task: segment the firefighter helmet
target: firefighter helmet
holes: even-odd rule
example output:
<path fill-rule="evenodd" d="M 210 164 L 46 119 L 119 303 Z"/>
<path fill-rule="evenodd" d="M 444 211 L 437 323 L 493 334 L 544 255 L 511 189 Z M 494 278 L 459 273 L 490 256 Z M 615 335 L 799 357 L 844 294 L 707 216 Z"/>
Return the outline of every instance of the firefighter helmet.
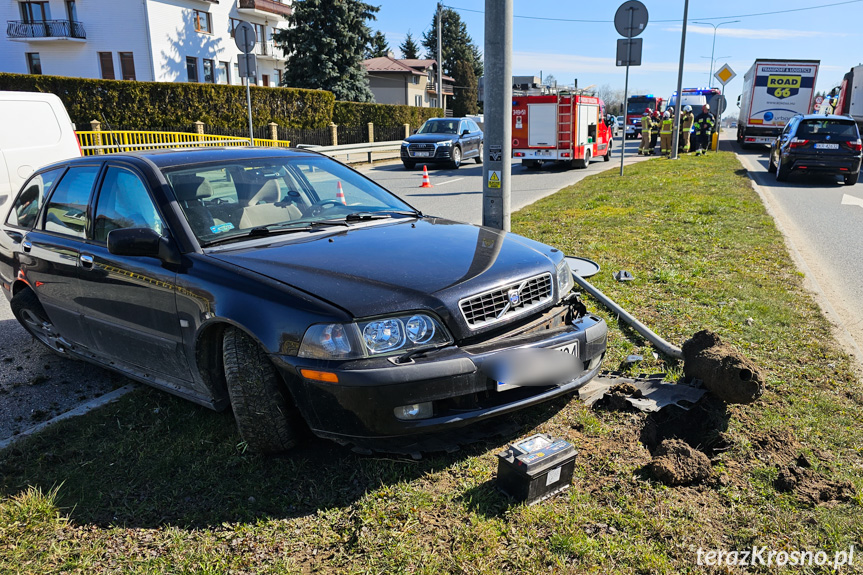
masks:
<path fill-rule="evenodd" d="M 686 112 L 690 112 L 692 111 L 692 107 L 690 105 L 686 105 L 684 108 L 685 113 Z"/>
<path fill-rule="evenodd" d="M 710 108 L 709 104 L 705 104 L 702 109 L 704 111 L 709 111 L 710 109 Z"/>
<path fill-rule="evenodd" d="M 650 115 L 652 112 L 653 111 L 649 108 L 646 108 L 643 113 L 643 115 Z"/>

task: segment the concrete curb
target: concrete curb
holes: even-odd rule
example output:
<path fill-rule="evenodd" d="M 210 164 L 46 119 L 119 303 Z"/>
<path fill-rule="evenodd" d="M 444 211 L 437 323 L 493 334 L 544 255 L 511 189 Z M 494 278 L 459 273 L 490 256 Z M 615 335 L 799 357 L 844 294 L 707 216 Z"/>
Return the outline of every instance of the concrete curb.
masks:
<path fill-rule="evenodd" d="M 117 400 L 138 387 L 134 384 L 130 384 L 100 396 L 73 409 L 6 439 L 0 440 L 0 451 L 19 441 L 36 433 L 40 432 L 50 426 L 60 421 L 83 415 L 97 408 L 101 407 Z"/>

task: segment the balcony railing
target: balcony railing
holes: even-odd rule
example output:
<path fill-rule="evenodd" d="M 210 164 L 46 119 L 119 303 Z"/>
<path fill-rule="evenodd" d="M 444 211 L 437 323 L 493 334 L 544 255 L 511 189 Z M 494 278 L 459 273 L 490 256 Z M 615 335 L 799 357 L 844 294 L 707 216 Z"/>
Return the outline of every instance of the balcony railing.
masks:
<path fill-rule="evenodd" d="M 258 42 L 255 47 L 254 52 L 259 56 L 275 59 L 286 59 L 284 53 L 283 49 L 277 46 L 274 41 L 270 40 L 265 42 Z"/>
<path fill-rule="evenodd" d="M 86 35 L 83 24 L 80 22 L 67 20 L 45 20 L 36 22 L 14 21 L 7 21 L 7 37 L 12 38 L 69 38 L 86 39 Z"/>
<path fill-rule="evenodd" d="M 292 12 L 291 6 L 275 0 L 239 0 L 239 5 L 237 6 L 241 9 L 247 9 L 258 10 L 280 15 L 285 17 L 289 16 Z"/>
<path fill-rule="evenodd" d="M 426 85 L 426 92 L 437 94 L 437 89 L 435 82 L 428 82 Z M 444 95 L 453 95 L 453 88 L 451 85 L 443 84 L 442 89 Z"/>

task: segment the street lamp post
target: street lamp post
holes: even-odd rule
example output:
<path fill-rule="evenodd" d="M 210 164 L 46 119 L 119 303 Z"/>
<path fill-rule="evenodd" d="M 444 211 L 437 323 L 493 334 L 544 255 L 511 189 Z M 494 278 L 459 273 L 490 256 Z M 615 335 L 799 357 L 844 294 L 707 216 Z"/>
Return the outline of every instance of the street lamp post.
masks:
<path fill-rule="evenodd" d="M 711 62 L 710 77 L 709 82 L 712 81 L 713 73 L 713 56 L 715 52 L 715 48 L 716 34 L 718 27 L 725 24 L 736 23 L 740 22 L 738 19 L 733 21 L 728 21 L 722 22 L 715 24 L 708 22 L 693 22 L 693 24 L 700 24 L 709 25 L 713 26 L 714 30 L 713 41 L 713 45 L 711 53 Z"/>
<path fill-rule="evenodd" d="M 713 78 L 712 73 L 716 60 L 721 60 L 726 58 L 730 58 L 732 56 L 728 55 L 730 56 L 722 56 L 714 58 L 711 58 L 711 63 L 710 67 L 711 71 L 710 73 L 709 80 L 711 82 Z M 709 57 L 705 56 L 701 57 L 706 59 Z M 709 81 L 708 83 L 709 86 Z"/>

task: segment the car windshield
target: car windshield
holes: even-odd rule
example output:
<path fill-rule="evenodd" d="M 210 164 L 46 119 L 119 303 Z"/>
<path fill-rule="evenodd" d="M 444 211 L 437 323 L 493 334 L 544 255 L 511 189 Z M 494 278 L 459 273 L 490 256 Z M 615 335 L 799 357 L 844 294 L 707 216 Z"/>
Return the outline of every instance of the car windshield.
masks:
<path fill-rule="evenodd" d="M 429 120 L 424 123 L 422 127 L 418 130 L 417 134 L 457 134 L 458 132 L 459 120 L 450 120 L 440 119 L 438 120 Z"/>
<path fill-rule="evenodd" d="M 655 100 L 630 100 L 627 109 L 627 114 L 632 115 L 640 115 L 644 112 L 646 108 L 651 108 L 652 110 L 655 106 Z"/>
<path fill-rule="evenodd" d="M 855 123 L 849 120 L 847 121 L 828 119 L 802 120 L 796 134 L 797 138 L 815 139 L 820 137 L 825 138 L 829 136 L 834 139 L 845 140 L 845 141 L 858 139 L 858 135 Z"/>
<path fill-rule="evenodd" d="M 305 231 L 328 225 L 347 225 L 356 221 L 391 217 L 420 216 L 419 212 L 380 186 L 340 163 L 326 157 L 314 156 L 278 157 L 210 163 L 163 170 L 186 217 L 192 230 L 202 245 L 207 245 L 277 232 Z"/>

